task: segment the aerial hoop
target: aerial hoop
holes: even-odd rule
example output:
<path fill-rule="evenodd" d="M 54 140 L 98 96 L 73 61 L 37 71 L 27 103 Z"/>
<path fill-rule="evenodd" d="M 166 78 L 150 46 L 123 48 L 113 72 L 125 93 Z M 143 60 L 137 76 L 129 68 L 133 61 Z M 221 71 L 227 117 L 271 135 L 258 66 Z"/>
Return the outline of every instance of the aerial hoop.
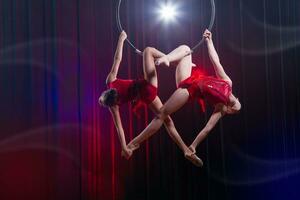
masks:
<path fill-rule="evenodd" d="M 117 8 L 116 13 L 117 26 L 119 31 L 120 32 L 124 30 L 122 26 L 121 20 L 120 17 L 120 9 L 122 1 L 123 0 L 118 0 Z M 208 29 L 210 32 L 214 24 L 215 20 L 215 2 L 214 0 L 210 0 L 211 4 L 211 15 L 210 22 L 208 28 Z M 142 51 L 141 51 L 136 47 L 135 46 L 127 37 L 126 41 L 130 46 L 137 54 L 142 55 Z M 192 49 L 191 47 L 191 52 L 189 53 L 193 53 L 197 48 L 201 46 L 201 45 L 204 41 L 204 38 L 202 38 Z"/>

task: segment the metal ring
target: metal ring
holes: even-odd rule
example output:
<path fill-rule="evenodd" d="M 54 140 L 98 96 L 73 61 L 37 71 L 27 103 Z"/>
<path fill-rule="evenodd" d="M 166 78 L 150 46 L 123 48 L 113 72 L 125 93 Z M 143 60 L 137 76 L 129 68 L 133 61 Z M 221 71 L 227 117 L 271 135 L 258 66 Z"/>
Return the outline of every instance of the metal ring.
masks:
<path fill-rule="evenodd" d="M 210 22 L 208 28 L 208 29 L 210 32 L 214 24 L 215 20 L 215 2 L 214 0 L 210 0 L 211 4 L 211 15 Z M 123 0 L 119 0 L 118 2 L 116 14 L 117 26 L 120 32 L 124 30 L 121 23 L 120 16 L 120 9 L 122 1 Z M 137 48 L 135 46 L 127 37 L 126 40 L 129 45 L 134 49 L 137 54 L 142 55 L 142 51 L 141 51 Z M 203 38 L 192 48 L 191 49 L 191 53 L 193 53 L 197 48 L 201 46 L 201 45 L 204 41 L 204 38 Z"/>

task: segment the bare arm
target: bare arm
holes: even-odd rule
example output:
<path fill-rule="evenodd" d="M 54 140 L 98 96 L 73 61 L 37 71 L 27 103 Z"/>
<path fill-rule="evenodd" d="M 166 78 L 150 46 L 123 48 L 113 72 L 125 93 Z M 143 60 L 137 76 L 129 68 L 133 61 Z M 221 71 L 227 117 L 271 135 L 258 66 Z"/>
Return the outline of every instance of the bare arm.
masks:
<path fill-rule="evenodd" d="M 117 46 L 114 57 L 114 61 L 110 72 L 107 77 L 106 82 L 107 83 L 111 82 L 115 80 L 117 76 L 120 64 L 122 60 L 123 49 L 124 41 L 126 40 L 127 36 L 125 32 L 123 31 L 122 31 L 119 37 L 118 43 Z"/>
<path fill-rule="evenodd" d="M 215 72 L 217 77 L 219 78 L 228 80 L 229 78 L 225 72 L 222 65 L 221 65 L 219 57 L 213 43 L 212 36 L 211 32 L 207 30 L 206 29 L 202 37 L 204 37 L 207 44 L 208 51 L 209 57 L 214 67 Z"/>
<path fill-rule="evenodd" d="M 195 139 L 190 147 L 194 152 L 195 150 L 195 149 L 198 145 L 201 142 L 205 139 L 210 132 L 216 125 L 217 123 L 222 117 L 225 113 L 223 109 L 225 108 L 222 106 L 217 106 L 214 111 L 206 125 L 199 133 Z"/>
<path fill-rule="evenodd" d="M 120 115 L 119 110 L 119 106 L 112 106 L 114 107 L 110 107 L 109 109 L 112 115 L 113 120 L 117 131 L 119 140 L 122 148 L 123 150 L 126 149 L 126 141 L 124 132 L 122 124 Z"/>

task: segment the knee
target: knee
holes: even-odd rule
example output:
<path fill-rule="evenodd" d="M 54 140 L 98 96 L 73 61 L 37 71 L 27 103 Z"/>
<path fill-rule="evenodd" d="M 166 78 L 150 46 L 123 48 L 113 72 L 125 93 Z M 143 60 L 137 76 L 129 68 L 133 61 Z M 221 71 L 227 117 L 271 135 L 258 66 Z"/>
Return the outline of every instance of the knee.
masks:
<path fill-rule="evenodd" d="M 146 47 L 143 52 L 143 55 L 148 55 L 152 53 L 154 49 L 153 47 Z"/>
<path fill-rule="evenodd" d="M 183 50 L 187 52 L 190 52 L 191 50 L 189 46 L 187 45 L 180 45 L 179 47 Z"/>
<path fill-rule="evenodd" d="M 157 118 L 161 120 L 162 121 L 168 120 L 167 117 L 168 119 L 168 114 L 165 108 L 161 108 L 159 112 L 156 117 Z"/>

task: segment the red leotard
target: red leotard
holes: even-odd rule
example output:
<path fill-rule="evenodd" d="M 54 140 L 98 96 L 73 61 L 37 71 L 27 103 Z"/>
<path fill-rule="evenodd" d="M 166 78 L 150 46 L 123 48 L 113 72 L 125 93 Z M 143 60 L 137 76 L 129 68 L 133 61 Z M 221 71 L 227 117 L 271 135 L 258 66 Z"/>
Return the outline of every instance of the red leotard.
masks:
<path fill-rule="evenodd" d="M 232 92 L 232 89 L 228 82 L 214 77 L 204 75 L 204 73 L 202 72 L 200 67 L 193 67 L 192 72 L 190 77 L 184 80 L 179 84 L 178 88 L 185 88 L 188 90 L 190 97 L 189 95 L 189 100 L 193 100 L 196 99 L 201 106 L 203 111 L 205 111 L 205 107 L 204 104 L 203 99 L 207 100 L 208 103 L 214 106 L 215 105 L 219 103 L 222 103 L 226 105 L 229 103 L 229 97 Z"/>
<path fill-rule="evenodd" d="M 142 103 L 149 104 L 154 100 L 157 95 L 157 89 L 156 87 L 152 85 L 144 79 L 133 80 L 129 79 L 126 80 L 122 79 L 117 79 L 112 82 L 108 84 L 108 88 L 113 88 L 117 90 L 118 96 L 118 105 L 121 105 L 125 103 L 130 102 L 134 103 L 134 108 Z"/>

